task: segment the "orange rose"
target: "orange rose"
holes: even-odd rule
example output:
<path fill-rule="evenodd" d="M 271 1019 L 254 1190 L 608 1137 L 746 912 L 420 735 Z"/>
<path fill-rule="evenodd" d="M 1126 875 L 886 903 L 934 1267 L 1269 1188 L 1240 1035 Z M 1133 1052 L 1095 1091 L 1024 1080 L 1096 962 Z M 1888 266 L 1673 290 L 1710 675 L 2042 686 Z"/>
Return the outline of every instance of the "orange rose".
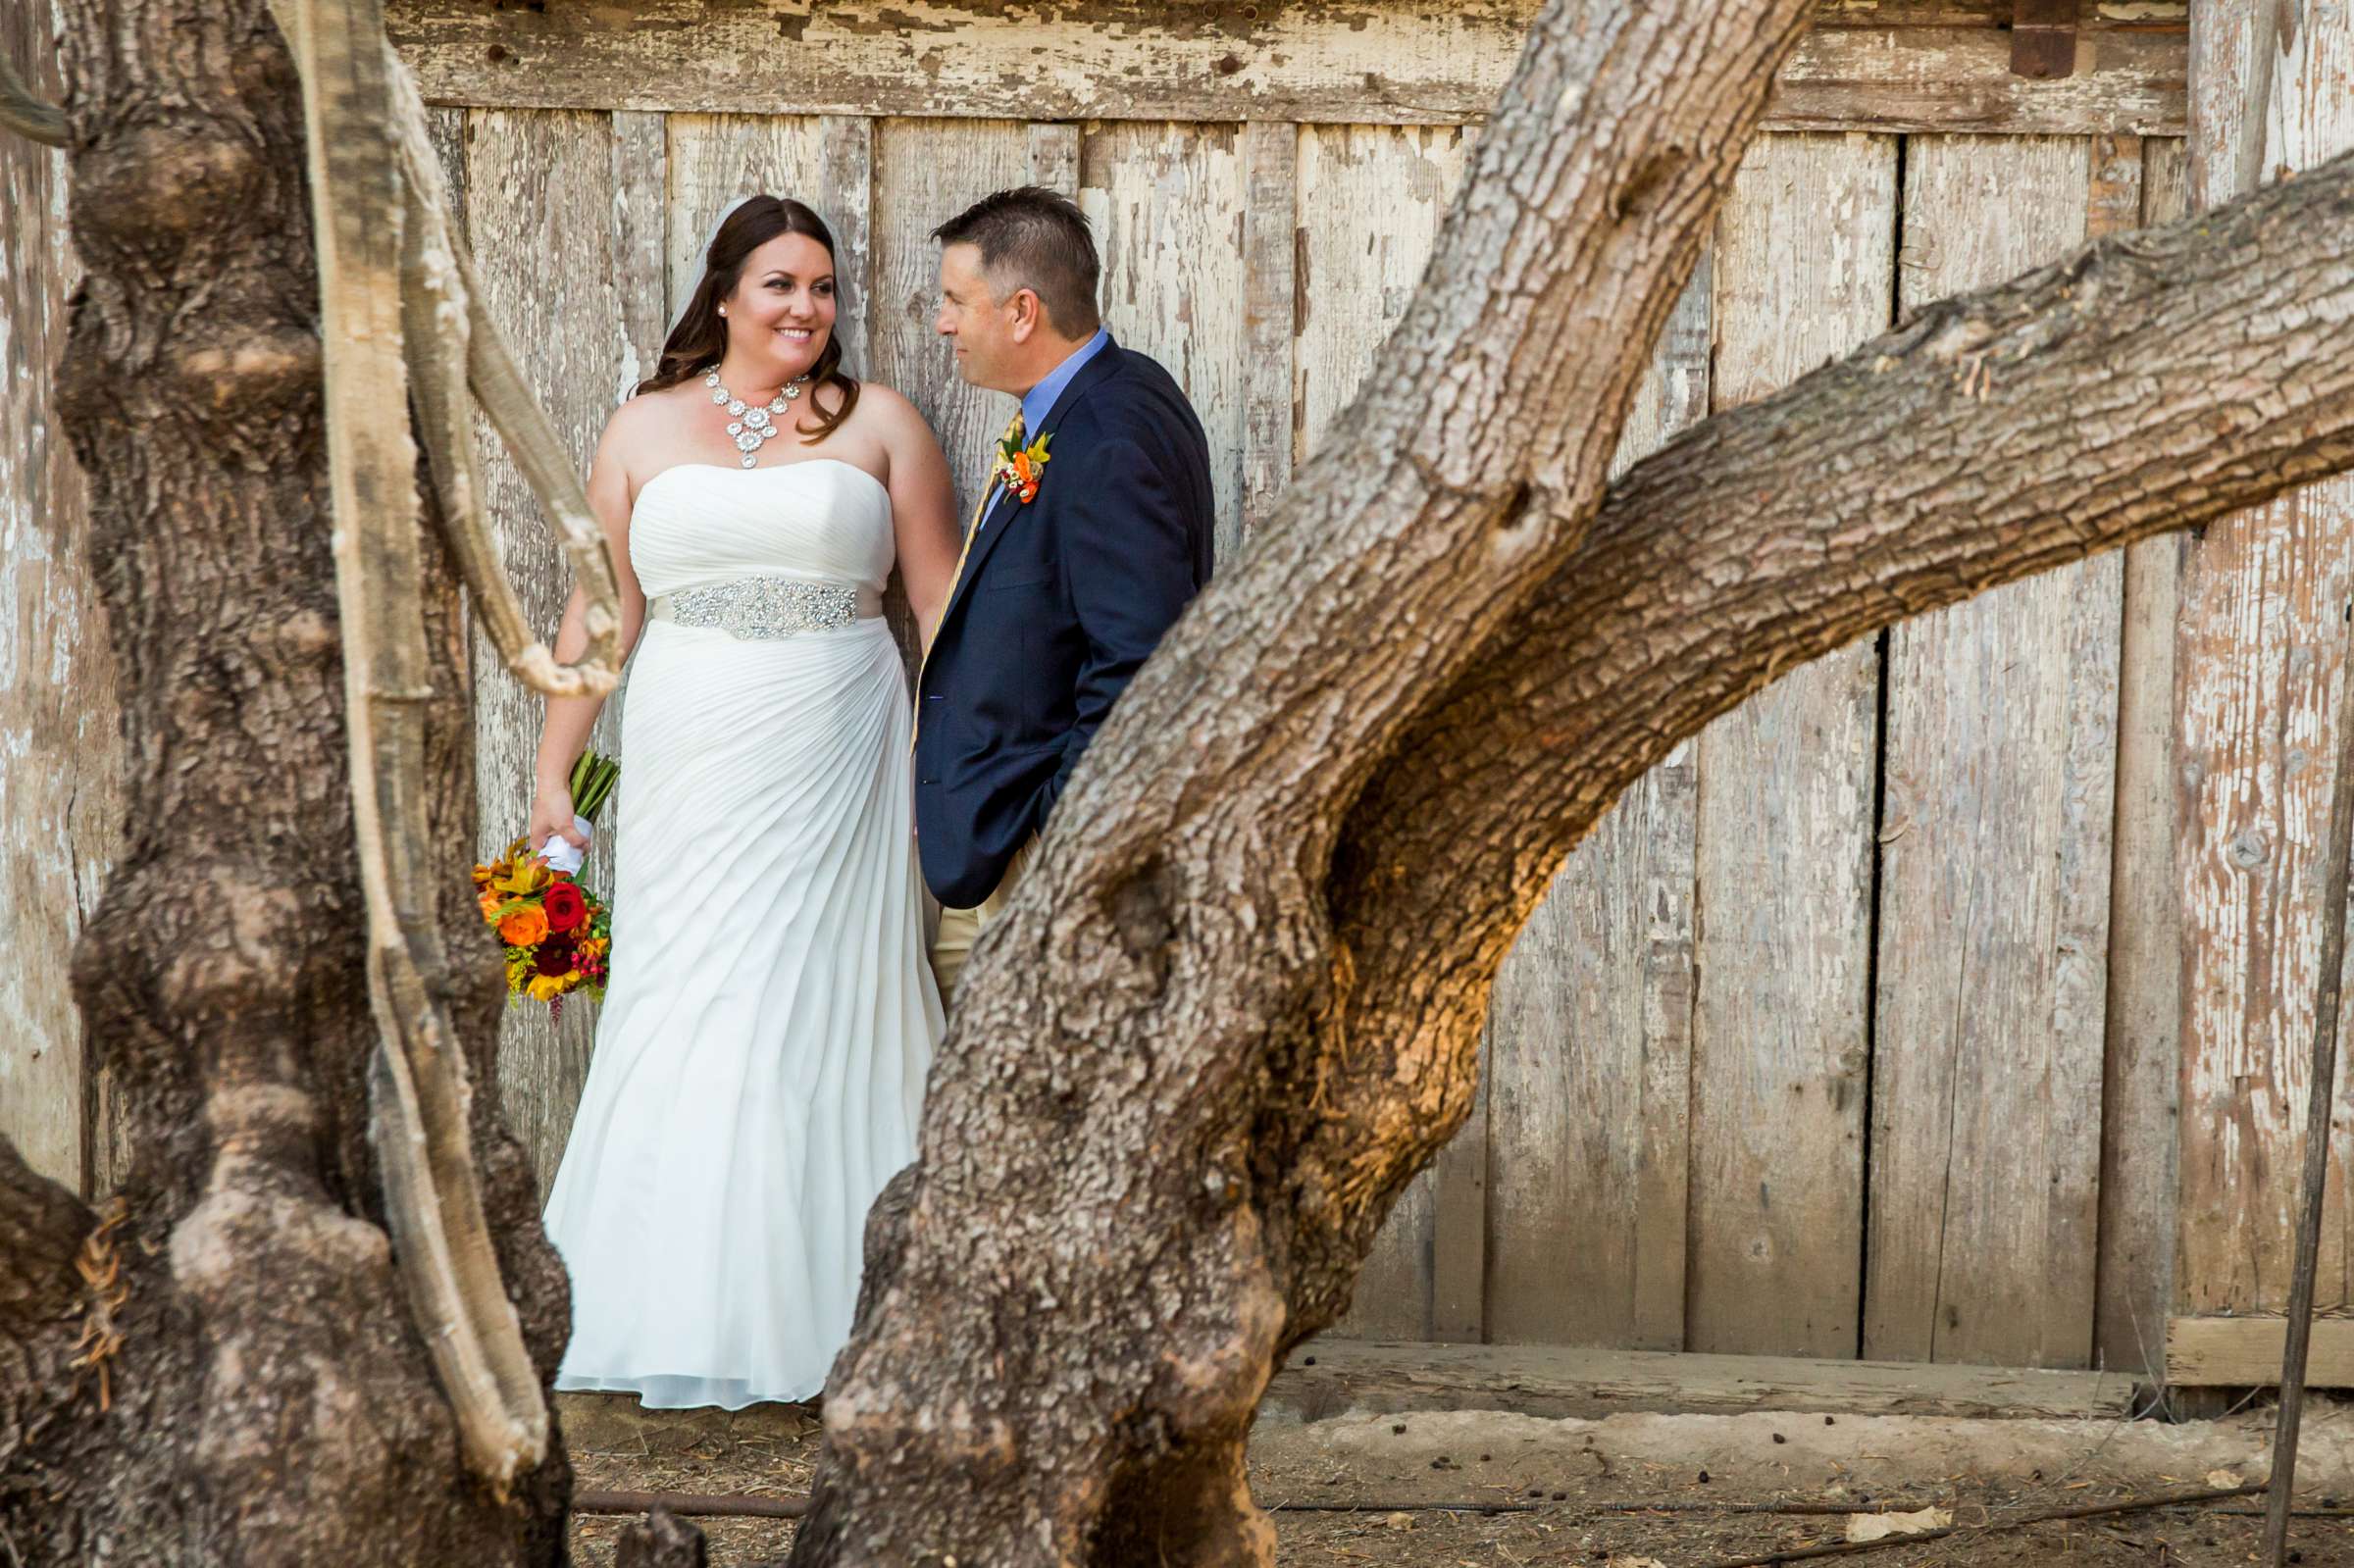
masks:
<path fill-rule="evenodd" d="M 498 923 L 499 936 L 510 945 L 528 947 L 536 944 L 548 935 L 546 916 L 537 905 L 517 910 Z"/>
<path fill-rule="evenodd" d="M 485 920 L 488 923 L 495 922 L 498 910 L 506 901 L 503 895 L 493 889 L 486 888 L 479 895 L 478 902 Z"/>

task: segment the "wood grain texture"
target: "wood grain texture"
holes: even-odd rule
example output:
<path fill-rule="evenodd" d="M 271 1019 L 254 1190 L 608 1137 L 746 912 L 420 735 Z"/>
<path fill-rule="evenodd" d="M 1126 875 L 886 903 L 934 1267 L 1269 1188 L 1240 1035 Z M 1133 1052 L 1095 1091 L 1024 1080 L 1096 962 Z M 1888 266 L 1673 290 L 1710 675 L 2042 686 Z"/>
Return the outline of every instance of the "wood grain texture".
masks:
<path fill-rule="evenodd" d="M 1456 127 L 1308 126 L 1300 129 L 1296 169 L 1298 227 L 1295 244 L 1294 463 L 1306 463 L 1357 391 L 1362 379 L 1421 281 L 1438 227 L 1465 168 L 1471 138 Z M 1432 1338 L 1442 1172 L 1459 1184 L 1473 1174 L 1441 1158 L 1401 1195 L 1361 1272 L 1352 1309 L 1335 1332 L 1356 1338 Z M 1477 1120 L 1458 1139 L 1479 1137 Z M 1463 1212 L 1460 1200 L 1444 1205 L 1451 1214 Z"/>
<path fill-rule="evenodd" d="M 96 596 L 84 483 L 58 426 L 52 377 L 67 331 L 68 299 L 80 274 L 68 242 L 65 153 L 0 133 L 0 931 L 10 957 L 0 968 L 0 1135 L 12 1139 L 33 1171 L 94 1196 L 111 1186 L 93 1111 L 100 1073 L 84 1064 L 80 1020 L 68 987 L 71 953 L 119 847 L 122 802 L 115 662 Z M 61 94 L 48 0 L 33 0 L 0 15 L 0 53 L 17 64 L 29 88 L 53 103 Z"/>
<path fill-rule="evenodd" d="M 459 0 L 404 0 L 390 8 L 389 28 L 432 101 L 477 105 L 765 113 L 788 104 L 799 112 L 1056 120 L 1284 121 L 1328 124 L 1471 124 L 1484 118 L 1521 50 L 1535 6 L 1528 0 L 1399 0 L 1222 7 L 1187 15 L 1130 0 L 1080 0 L 1011 11 L 984 0 L 861 0 L 819 8 L 774 1 L 724 8 L 672 0 L 616 8 L 490 9 Z M 2179 134 L 2183 126 L 2184 42 L 2178 26 L 2087 28 L 2073 76 L 2043 80 L 2013 74 L 2009 32 L 1993 25 L 1919 25 L 1917 20 L 1993 23 L 1994 8 L 1847 8 L 1804 40 L 1779 80 L 1766 123 L 1776 128 Z"/>
<path fill-rule="evenodd" d="M 1698 744 L 1698 986 L 1693 1037 L 1692 1200 L 1686 1345 L 1701 1351 L 1854 1356 L 1859 1339 L 1870 871 L 1879 660 L 1868 642 L 1810 665 L 1708 728 Z M 1893 137 L 1765 136 L 1752 148 L 1717 223 L 1714 271 L 1715 408 L 1723 409 L 1770 391 L 1889 325 L 1897 191 Z"/>
<path fill-rule="evenodd" d="M 838 309 L 834 334 L 843 346 L 844 367 L 853 378 L 860 376 L 867 361 L 868 319 L 873 305 L 874 120 L 861 116 L 826 116 L 820 121 L 817 181 L 811 202 L 834 235 Z"/>
<path fill-rule="evenodd" d="M 1295 333 L 1297 323 L 1294 253 L 1300 223 L 1298 194 L 1300 129 L 1287 123 L 1249 122 L 1240 128 L 1240 150 L 1247 185 L 1243 214 L 1246 343 L 1242 515 L 1243 538 L 1265 518 L 1291 477 Z"/>
<path fill-rule="evenodd" d="M 1229 558 L 1242 539 L 1246 400 L 1245 171 L 1233 127 L 1123 123 L 1098 126 L 1085 137 L 1077 201 L 1092 225 L 1104 270 L 1100 301 L 1106 326 L 1121 344 L 1157 360 L 1174 378 L 1193 405 L 1208 438 L 1219 556 Z"/>
<path fill-rule="evenodd" d="M 2288 1320 L 2278 1316 L 2216 1317 L 2176 1316 L 2166 1321 L 2164 1364 L 2165 1382 L 2182 1388 L 2265 1388 L 2279 1383 Z M 2306 1380 L 2310 1388 L 2354 1388 L 2354 1320 L 2335 1315 L 2313 1322 Z"/>
<path fill-rule="evenodd" d="M 1864 1355 L 1874 1358 L 2073 1367 L 2090 1363 L 2104 1039 L 2123 554 L 2113 553 L 2030 579 L 1892 629 L 1887 653 Z M 2054 260 L 2083 239 L 2093 170 L 2086 139 L 1917 137 L 1907 147 L 1901 307 L 1909 312 Z M 2000 371 L 1987 366 L 1989 414 L 2001 418 Z"/>
<path fill-rule="evenodd" d="M 683 303 L 701 276 L 705 243 L 722 209 L 739 195 L 763 193 L 801 200 L 832 222 L 822 205 L 826 188 L 826 123 L 814 115 L 674 114 L 668 117 L 668 298 L 674 307 Z"/>
<path fill-rule="evenodd" d="M 1683 1346 L 1690 1138 L 1689 1106 L 1694 962 L 1695 748 L 1687 744 L 1626 793 L 1572 855 L 1498 976 L 1487 1054 L 1487 1338 L 1498 1342 L 1611 1344 L 1658 1351 Z M 1666 328 L 1620 441 L 1621 469 L 1709 412 L 1711 264 L 1705 255 Z"/>
<path fill-rule="evenodd" d="M 938 246 L 929 236 L 934 228 L 984 195 L 1025 182 L 1029 176 L 1029 140 L 1024 126 L 1011 122 L 888 120 L 878 124 L 875 150 L 877 199 L 874 218 L 875 297 L 870 322 L 872 375 L 913 400 L 940 437 L 957 487 L 959 525 L 969 516 L 987 475 L 990 449 L 1015 407 L 1011 397 L 968 386 L 958 376 L 952 356 L 932 327 L 939 302 Z"/>
<path fill-rule="evenodd" d="M 2119 746 L 2106 1055 L 2104 1072 L 2094 1345 L 2096 1364 L 2163 1382 L 2165 1322 L 2173 1304 L 2179 1115 L 2181 948 L 2175 867 L 2174 690 L 2180 562 L 2191 540 L 2179 535 L 2138 543 L 2125 552 L 2120 667 Z M 2170 223 L 2186 212 L 2185 162 L 2180 140 L 2149 140 L 2138 158 L 2141 225 Z M 2089 226 L 2105 229 L 2110 226 L 2097 177 Z"/>
<path fill-rule="evenodd" d="M 2320 856 L 2332 783 L 2347 738 L 2335 733 L 2338 683 L 2346 677 L 2346 599 L 2354 587 L 2354 484 L 2341 477 L 2211 526 L 2184 555 L 2176 650 L 2178 855 L 2183 948 L 2180 1210 L 2175 1301 L 2184 1313 L 2279 1311 L 2287 1302 L 2320 945 Z M 2341 9 L 2220 0 L 2193 19 L 2194 115 L 2188 154 L 2191 207 L 2201 208 L 2354 146 L 2354 21 Z M 2354 1207 L 2345 1200 L 2354 1117 L 2338 1123 L 2319 1279 L 2323 1302 L 2354 1297 Z"/>
<path fill-rule="evenodd" d="M 465 199 L 468 222 L 488 302 L 524 375 L 584 472 L 606 419 L 642 374 L 647 357 L 624 335 L 623 279 L 636 291 L 628 316 L 640 322 L 654 314 L 642 171 L 631 181 L 636 200 L 624 202 L 616 184 L 617 150 L 613 118 L 604 114 L 477 112 L 468 126 Z M 543 1200 L 570 1132 L 593 1038 L 595 1006 L 576 999 L 554 1024 L 537 1003 L 510 1008 L 502 1031 L 499 1083 L 506 1122 L 532 1155 Z M 494 853 L 524 830 L 543 704 L 506 674 L 493 649 L 477 634 L 474 667 L 478 731 L 477 773 L 483 854 Z M 532 621 L 551 635 L 572 584 L 528 486 L 485 426 L 486 485 L 510 575 Z M 609 810 L 581 877 L 588 885 L 611 892 L 612 840 L 626 830 L 626 759 L 621 811 Z M 627 686 L 604 709 L 589 744 L 619 756 L 619 721 Z M 642 138 L 641 124 L 624 129 Z"/>
<path fill-rule="evenodd" d="M 1042 122 L 1029 126 L 1028 181 L 1077 200 L 1081 183 L 1082 128 L 1076 125 Z"/>
<path fill-rule="evenodd" d="M 1465 169 L 1471 143 L 1468 133 L 1452 127 L 1328 126 L 1302 126 L 1297 167 L 1299 224 L 1295 258 L 1296 329 L 1295 462 L 1307 460 L 1351 400 L 1419 283 L 1440 223 Z"/>

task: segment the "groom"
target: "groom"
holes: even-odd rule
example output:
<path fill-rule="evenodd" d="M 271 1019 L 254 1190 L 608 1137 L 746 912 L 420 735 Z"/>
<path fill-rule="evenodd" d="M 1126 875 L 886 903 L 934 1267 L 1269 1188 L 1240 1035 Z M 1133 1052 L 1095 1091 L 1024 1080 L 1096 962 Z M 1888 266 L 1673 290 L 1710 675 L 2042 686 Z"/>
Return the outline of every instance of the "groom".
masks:
<path fill-rule="evenodd" d="M 943 301 L 935 328 L 951 342 L 964 380 L 1020 399 L 965 537 L 963 559 L 918 682 L 915 808 L 924 878 L 944 908 L 932 959 L 944 998 L 951 991 L 978 932 L 999 913 L 1073 769 L 1121 691 L 1211 571 L 1213 503 L 1205 434 L 1181 389 L 1154 360 L 1117 346 L 1100 326 L 1098 300 L 1100 267 L 1085 217 L 1065 197 L 1035 186 L 992 194 L 939 228 Z"/>

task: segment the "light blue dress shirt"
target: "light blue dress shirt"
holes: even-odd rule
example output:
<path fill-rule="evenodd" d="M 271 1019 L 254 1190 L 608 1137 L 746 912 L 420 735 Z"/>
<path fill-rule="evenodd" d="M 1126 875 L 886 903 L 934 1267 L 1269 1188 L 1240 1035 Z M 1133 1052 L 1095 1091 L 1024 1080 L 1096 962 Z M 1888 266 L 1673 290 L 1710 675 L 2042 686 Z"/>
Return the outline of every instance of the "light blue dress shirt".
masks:
<path fill-rule="evenodd" d="M 1100 327 L 1095 333 L 1075 350 L 1021 399 L 1021 412 L 1026 444 L 1036 439 L 1036 433 L 1061 394 L 1082 368 L 1111 342 L 1107 329 Z"/>

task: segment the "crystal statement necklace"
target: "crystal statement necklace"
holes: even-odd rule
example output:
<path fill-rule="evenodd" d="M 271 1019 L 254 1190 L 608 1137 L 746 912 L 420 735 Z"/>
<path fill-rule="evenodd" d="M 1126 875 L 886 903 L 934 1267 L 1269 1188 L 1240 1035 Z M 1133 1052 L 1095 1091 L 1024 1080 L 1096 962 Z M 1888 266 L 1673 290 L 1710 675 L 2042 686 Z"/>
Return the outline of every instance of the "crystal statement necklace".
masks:
<path fill-rule="evenodd" d="M 702 379 L 714 404 L 724 406 L 731 419 L 726 430 L 742 455 L 742 466 L 747 470 L 757 466 L 757 454 L 765 442 L 783 432 L 772 417 L 786 413 L 791 400 L 796 399 L 809 377 L 806 373 L 786 383 L 765 407 L 749 406 L 721 383 L 716 367 Z"/>

